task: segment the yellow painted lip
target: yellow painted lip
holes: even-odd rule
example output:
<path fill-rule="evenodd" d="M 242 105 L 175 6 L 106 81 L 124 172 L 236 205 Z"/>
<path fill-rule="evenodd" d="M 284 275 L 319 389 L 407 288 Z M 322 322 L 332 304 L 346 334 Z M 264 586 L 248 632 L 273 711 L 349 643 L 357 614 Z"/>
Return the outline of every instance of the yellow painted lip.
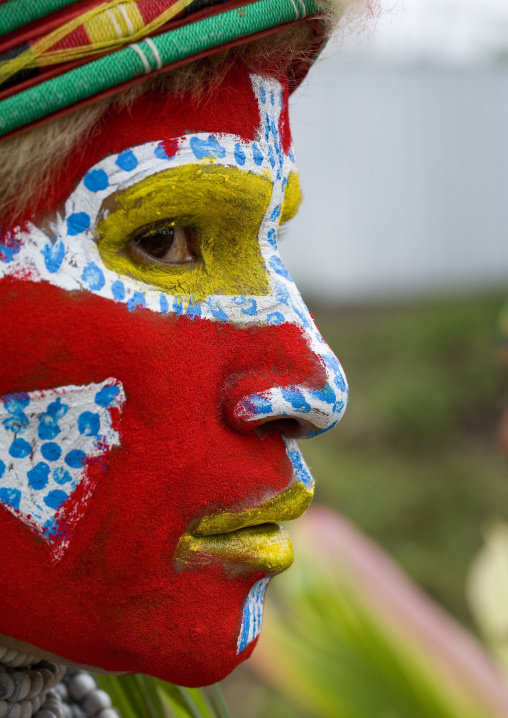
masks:
<path fill-rule="evenodd" d="M 278 521 L 288 521 L 300 517 L 312 502 L 313 490 L 308 490 L 301 482 L 297 482 L 259 506 L 253 508 L 230 510 L 202 517 L 194 527 L 182 536 L 176 549 L 176 558 L 178 563 L 191 566 L 221 564 L 230 568 L 262 570 L 268 575 L 287 570 L 293 561 L 293 552 L 289 535 L 286 530 L 278 525 Z"/>
<path fill-rule="evenodd" d="M 232 568 L 237 565 L 242 568 L 248 568 L 262 571 L 269 575 L 283 571 L 291 566 L 293 562 L 293 551 L 289 535 L 286 530 L 276 524 L 263 524 L 247 527 L 227 533 L 204 536 L 196 536 L 185 534 L 180 540 L 177 551 L 177 559 L 187 564 L 198 565 L 224 564 Z"/>

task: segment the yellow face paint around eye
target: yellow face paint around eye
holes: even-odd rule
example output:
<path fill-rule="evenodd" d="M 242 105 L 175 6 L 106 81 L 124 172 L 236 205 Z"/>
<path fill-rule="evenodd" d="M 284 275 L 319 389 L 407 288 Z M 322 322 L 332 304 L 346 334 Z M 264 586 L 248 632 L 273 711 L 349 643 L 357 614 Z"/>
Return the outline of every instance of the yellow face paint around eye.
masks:
<path fill-rule="evenodd" d="M 100 222 L 97 228 L 98 248 L 105 265 L 116 273 L 126 275 L 174 295 L 188 296 L 199 301 L 213 294 L 238 295 L 264 295 L 268 293 L 268 277 L 260 251 L 258 232 L 271 198 L 272 186 L 268 178 L 234 168 L 224 168 L 207 165 L 189 164 L 152 176 L 117 195 L 107 217 Z M 166 219 L 175 225 L 190 227 L 194 233 L 199 261 L 188 264 L 163 264 L 155 262 L 146 266 L 135 263 L 127 252 L 129 237 L 143 226 Z"/>
<path fill-rule="evenodd" d="M 282 224 L 292 219 L 296 215 L 302 200 L 302 194 L 298 174 L 295 172 L 291 172 L 288 179 L 288 184 L 286 188 L 284 201 L 282 206 L 280 222 Z"/>

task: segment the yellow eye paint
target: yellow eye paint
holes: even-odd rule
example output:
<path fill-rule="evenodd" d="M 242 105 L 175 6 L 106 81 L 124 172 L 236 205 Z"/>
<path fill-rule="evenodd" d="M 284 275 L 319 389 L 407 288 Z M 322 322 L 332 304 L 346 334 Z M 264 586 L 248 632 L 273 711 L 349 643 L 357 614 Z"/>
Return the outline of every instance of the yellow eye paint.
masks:
<path fill-rule="evenodd" d="M 280 223 L 282 224 L 292 219 L 296 215 L 302 200 L 302 194 L 298 174 L 295 172 L 291 172 L 288 179 L 288 184 L 286 188 L 284 201 L 282 205 Z"/>
<path fill-rule="evenodd" d="M 149 177 L 130 188 L 116 195 L 109 214 L 97 225 L 98 248 L 105 265 L 111 270 L 159 288 L 169 294 L 187 296 L 199 301 L 213 294 L 236 295 L 266 295 L 269 289 L 268 278 L 259 246 L 258 231 L 271 199 L 272 185 L 268 178 L 237 169 L 205 165 L 189 164 Z M 133 232 L 164 217 L 175 226 L 190 227 L 196 240 L 197 262 L 184 264 L 164 264 L 157 262 L 145 266 L 134 262 L 127 251 L 129 239 Z"/>

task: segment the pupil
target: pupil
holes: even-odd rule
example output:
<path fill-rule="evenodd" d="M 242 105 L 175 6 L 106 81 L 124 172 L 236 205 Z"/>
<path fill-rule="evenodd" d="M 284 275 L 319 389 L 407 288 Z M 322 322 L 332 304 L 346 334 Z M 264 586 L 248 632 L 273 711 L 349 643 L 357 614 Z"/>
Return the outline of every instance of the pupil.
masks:
<path fill-rule="evenodd" d="M 134 243 L 139 247 L 147 254 L 155 258 L 160 259 L 164 258 L 171 248 L 175 238 L 175 234 L 174 227 L 167 227 L 162 227 L 146 232 L 142 235 L 135 238 Z"/>

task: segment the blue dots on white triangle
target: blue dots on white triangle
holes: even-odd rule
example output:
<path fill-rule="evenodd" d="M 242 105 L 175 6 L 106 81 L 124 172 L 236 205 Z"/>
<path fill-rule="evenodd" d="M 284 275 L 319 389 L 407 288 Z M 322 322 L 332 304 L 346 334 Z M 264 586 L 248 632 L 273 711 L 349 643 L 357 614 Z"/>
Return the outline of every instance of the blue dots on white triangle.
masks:
<path fill-rule="evenodd" d="M 0 505 L 12 512 L 53 546 L 55 556 L 59 557 L 65 545 L 69 527 L 65 515 L 65 504 L 77 487 L 87 480 L 88 463 L 96 461 L 104 462 L 111 448 L 121 442 L 113 425 L 112 410 L 121 410 L 125 399 L 122 383 L 110 378 L 99 384 L 94 383 L 84 386 L 66 386 L 44 391 L 22 392 L 0 397 Z M 73 507 L 73 522 L 82 515 L 86 504 L 86 491 L 81 507 Z"/>

